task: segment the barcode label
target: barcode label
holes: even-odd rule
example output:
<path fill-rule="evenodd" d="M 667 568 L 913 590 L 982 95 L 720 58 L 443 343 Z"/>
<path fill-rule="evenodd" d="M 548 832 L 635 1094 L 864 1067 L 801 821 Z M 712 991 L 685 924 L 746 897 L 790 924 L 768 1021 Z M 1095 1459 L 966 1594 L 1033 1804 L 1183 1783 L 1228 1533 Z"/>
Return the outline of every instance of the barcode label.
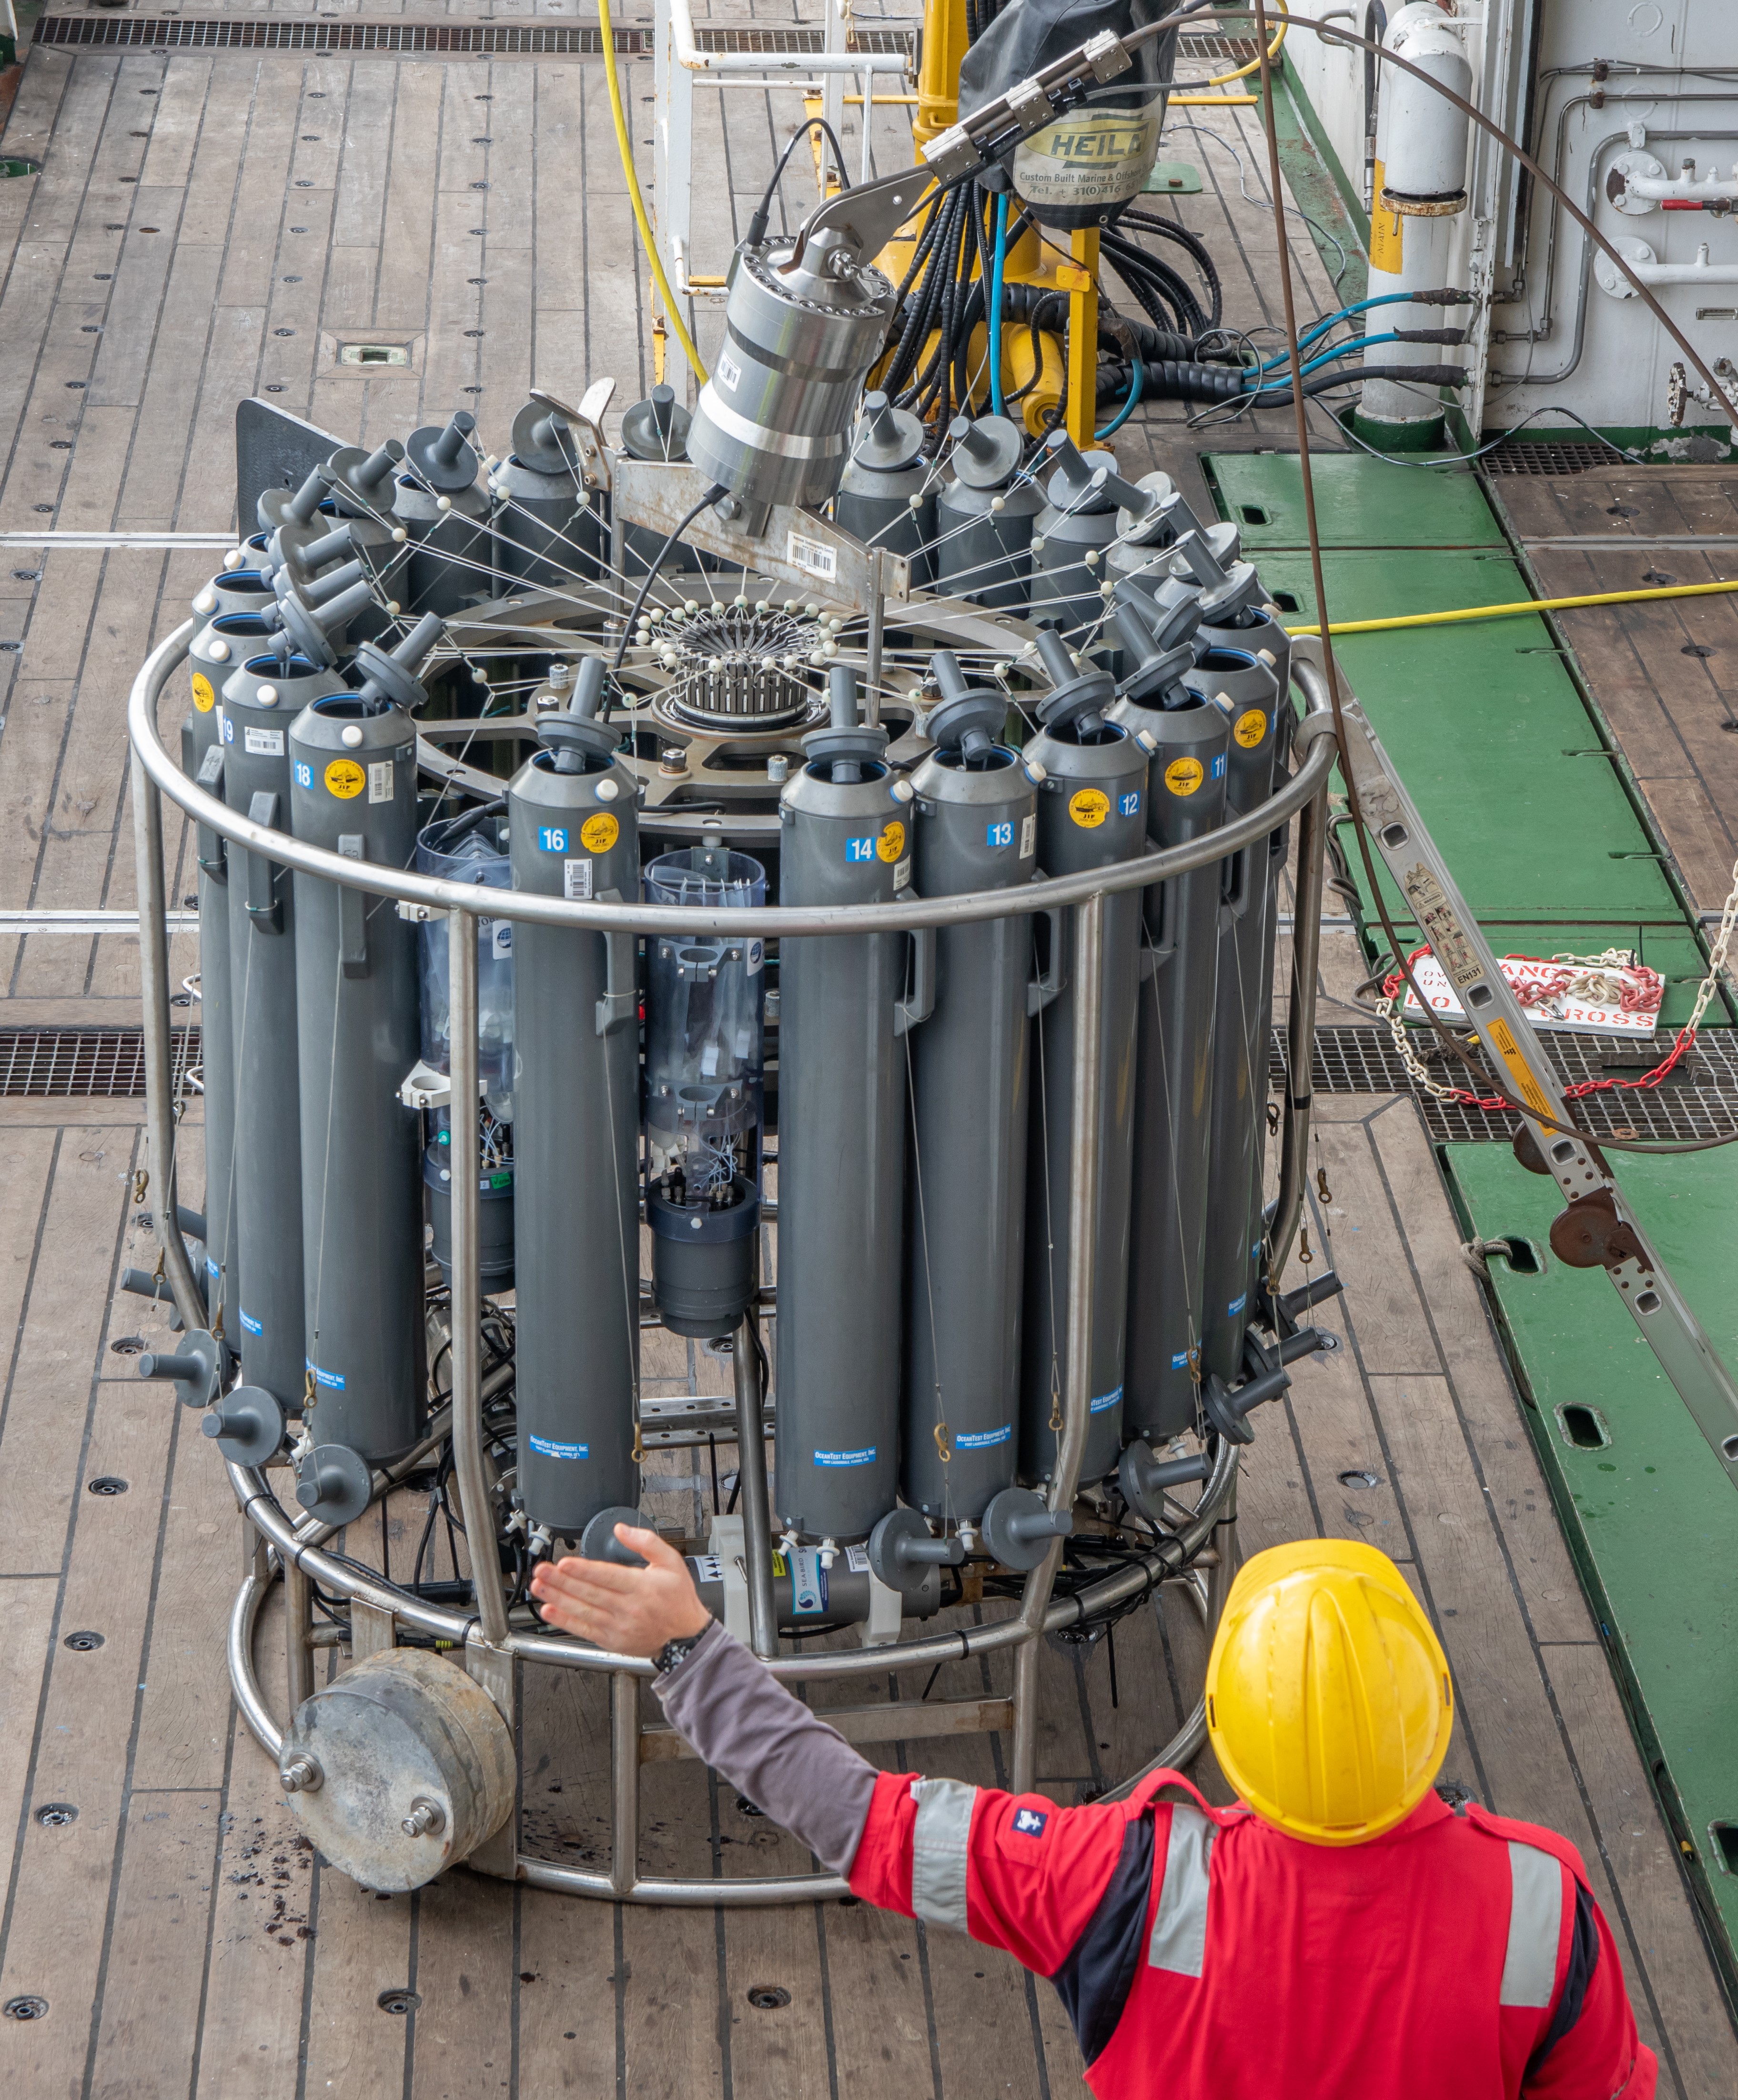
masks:
<path fill-rule="evenodd" d="M 390 759 L 370 762 L 368 766 L 368 799 L 371 804 L 390 801 L 394 797 L 394 763 Z"/>
<path fill-rule="evenodd" d="M 591 898 L 593 893 L 593 862 L 589 858 L 566 859 L 563 863 L 564 876 L 563 894 L 567 900 L 587 901 Z"/>
<path fill-rule="evenodd" d="M 817 578 L 831 583 L 837 575 L 837 551 L 830 545 L 802 536 L 793 530 L 787 532 L 787 560 L 793 566 Z"/>

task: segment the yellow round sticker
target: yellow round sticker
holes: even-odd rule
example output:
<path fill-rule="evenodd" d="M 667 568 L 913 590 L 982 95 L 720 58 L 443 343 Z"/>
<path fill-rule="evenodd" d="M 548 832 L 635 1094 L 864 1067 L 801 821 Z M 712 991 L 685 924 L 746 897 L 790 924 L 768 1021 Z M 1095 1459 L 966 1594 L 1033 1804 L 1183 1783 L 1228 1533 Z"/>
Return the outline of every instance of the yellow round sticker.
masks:
<path fill-rule="evenodd" d="M 331 761 L 324 769 L 324 779 L 326 788 L 333 796 L 341 799 L 351 799 L 361 793 L 366 783 L 366 776 L 364 768 L 355 761 L 344 757 Z"/>
<path fill-rule="evenodd" d="M 902 857 L 906 844 L 906 831 L 902 823 L 891 822 L 884 827 L 877 841 L 877 854 L 882 862 L 890 863 L 898 862 Z"/>
<path fill-rule="evenodd" d="M 192 675 L 192 693 L 195 708 L 201 712 L 211 711 L 215 703 L 215 691 L 210 682 L 201 672 L 196 670 Z"/>
<path fill-rule="evenodd" d="M 620 827 L 617 818 L 607 813 L 597 813 L 588 818 L 580 827 L 580 841 L 588 853 L 595 854 L 607 853 L 616 843 Z"/>
<path fill-rule="evenodd" d="M 1239 745 L 1246 749 L 1253 749 L 1260 744 L 1267 734 L 1268 719 L 1263 710 L 1251 708 L 1239 716 L 1233 726 L 1233 736 Z"/>
<path fill-rule="evenodd" d="M 1174 761 L 1165 770 L 1164 778 L 1170 792 L 1180 796 L 1191 795 L 1198 789 L 1205 776 L 1204 770 L 1200 761 L 1195 758 L 1185 757 Z"/>
<path fill-rule="evenodd" d="M 1101 791 L 1087 788 L 1076 792 L 1071 797 L 1068 805 L 1070 815 L 1075 824 L 1085 828 L 1096 828 L 1105 820 L 1110 808 L 1109 797 Z"/>

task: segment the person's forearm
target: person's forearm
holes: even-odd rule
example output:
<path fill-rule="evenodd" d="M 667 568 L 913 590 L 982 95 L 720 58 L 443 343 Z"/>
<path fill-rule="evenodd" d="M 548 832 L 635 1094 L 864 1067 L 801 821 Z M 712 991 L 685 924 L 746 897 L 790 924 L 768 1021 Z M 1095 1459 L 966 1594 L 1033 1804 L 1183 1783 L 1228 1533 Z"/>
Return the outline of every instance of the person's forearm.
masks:
<path fill-rule="evenodd" d="M 671 1723 L 702 1758 L 777 1823 L 801 1839 L 828 1868 L 847 1873 L 856 1855 L 873 1796 L 877 1773 L 840 1736 L 788 1692 L 747 1649 L 716 1624 L 668 1675 L 656 1681 L 654 1688 Z"/>

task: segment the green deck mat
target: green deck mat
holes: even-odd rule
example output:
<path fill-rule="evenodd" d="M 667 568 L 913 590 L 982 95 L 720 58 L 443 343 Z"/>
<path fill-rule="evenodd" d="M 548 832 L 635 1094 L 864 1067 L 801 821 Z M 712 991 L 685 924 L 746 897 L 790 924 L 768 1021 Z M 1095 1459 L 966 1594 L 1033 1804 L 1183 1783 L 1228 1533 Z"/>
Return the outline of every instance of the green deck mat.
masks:
<path fill-rule="evenodd" d="M 1503 533 L 1470 470 L 1404 469 L 1361 457 L 1313 453 L 1312 465 L 1320 540 L 1324 549 L 1386 549 L 1411 547 L 1505 547 Z M 1203 461 L 1221 499 L 1223 515 L 1239 523 L 1244 543 L 1251 555 L 1268 548 L 1306 548 L 1308 542 L 1298 457 L 1294 453 L 1215 453 Z"/>
<path fill-rule="evenodd" d="M 1524 1409 L 1643 1747 L 1680 1843 L 1687 1842 L 1697 1899 L 1719 1920 L 1729 1980 L 1738 1974 L 1738 1496 L 1603 1275 L 1551 1264 L 1539 1276 L 1519 1275 L 1496 1260 L 1489 1269 L 1528 1405 Z M 1730 1149 L 1665 1158 L 1619 1155 L 1612 1162 L 1643 1226 L 1725 1361 L 1738 1364 L 1738 1294 L 1731 1280 L 1734 1219 L 1738 1216 L 1738 1152 Z M 1506 1146 L 1453 1144 L 1444 1157 L 1473 1230 L 1487 1239 L 1518 1235 L 1544 1247 L 1562 1202 L 1552 1184 L 1520 1168 Z M 1571 1429 L 1584 1439 L 1608 1433 L 1608 1448 L 1586 1448 L 1572 1440 Z M 1559 1409 L 1590 1410 L 1564 1424 Z"/>

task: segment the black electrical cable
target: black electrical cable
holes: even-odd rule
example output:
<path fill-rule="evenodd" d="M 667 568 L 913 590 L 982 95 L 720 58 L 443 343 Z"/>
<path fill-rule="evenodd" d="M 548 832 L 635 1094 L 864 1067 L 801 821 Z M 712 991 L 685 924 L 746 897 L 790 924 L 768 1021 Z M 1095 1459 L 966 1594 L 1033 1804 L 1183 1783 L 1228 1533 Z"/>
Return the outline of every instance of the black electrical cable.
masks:
<path fill-rule="evenodd" d="M 823 117 L 808 117 L 797 127 L 780 154 L 758 207 L 751 218 L 747 238 L 748 245 L 759 246 L 767 236 L 771 208 L 781 179 L 796 144 L 814 130 L 822 130 L 832 148 L 840 188 L 848 191 L 852 185 L 845 171 L 843 149 L 831 124 Z"/>
<path fill-rule="evenodd" d="M 685 531 L 700 514 L 729 492 L 725 484 L 714 483 L 682 518 L 665 540 L 648 568 L 624 625 L 611 668 L 615 672 L 620 672 L 632 635 L 651 589 L 662 566 Z M 606 720 L 609 710 L 606 701 Z"/>

